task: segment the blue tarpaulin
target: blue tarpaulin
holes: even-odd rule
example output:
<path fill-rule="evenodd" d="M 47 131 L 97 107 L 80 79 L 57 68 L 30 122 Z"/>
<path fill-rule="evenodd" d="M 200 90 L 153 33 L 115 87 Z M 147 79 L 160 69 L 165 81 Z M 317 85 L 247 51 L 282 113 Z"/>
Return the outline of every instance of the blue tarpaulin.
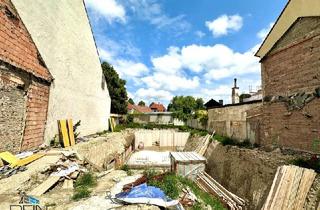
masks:
<path fill-rule="evenodd" d="M 176 200 L 172 200 L 166 196 L 164 192 L 159 188 L 153 186 L 149 186 L 146 183 L 142 184 L 132 188 L 129 192 L 122 192 L 114 196 L 119 200 L 129 203 L 138 203 L 149 204 L 166 207 L 178 205 L 176 204 L 180 203 Z"/>

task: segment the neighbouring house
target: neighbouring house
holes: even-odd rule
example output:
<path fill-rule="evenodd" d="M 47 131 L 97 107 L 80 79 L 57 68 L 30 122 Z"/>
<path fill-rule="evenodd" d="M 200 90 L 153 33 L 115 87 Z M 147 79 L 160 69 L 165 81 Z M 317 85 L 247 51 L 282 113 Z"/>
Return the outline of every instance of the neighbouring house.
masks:
<path fill-rule="evenodd" d="M 260 59 L 262 72 L 263 106 L 263 116 L 261 128 L 261 144 L 266 145 L 272 145 L 318 153 L 320 152 L 320 1 L 307 2 L 304 0 L 290 0 L 282 12 L 271 30 L 263 42 L 256 54 Z"/>
<path fill-rule="evenodd" d="M 217 100 L 211 99 L 209 101 L 204 104 L 204 105 L 206 108 L 207 109 L 215 108 L 220 107 L 224 106 L 223 105 L 223 100 L 219 100 L 219 102 L 215 101 Z"/>
<path fill-rule="evenodd" d="M 21 19 L 38 49 L 39 53 L 54 79 L 50 87 L 50 92 L 47 121 L 45 131 L 45 141 L 49 142 L 58 132 L 57 120 L 62 119 L 73 119 L 73 123 L 81 120 L 81 125 L 77 128 L 81 136 L 87 135 L 108 129 L 108 119 L 110 116 L 110 98 L 104 76 L 102 72 L 100 61 L 83 0 L 74 0 L 70 1 L 60 0 L 34 0 L 30 1 L 20 0 L 11 0 L 14 6 Z"/>
<path fill-rule="evenodd" d="M 243 102 L 246 102 L 258 100 L 262 100 L 262 89 L 257 90 L 256 92 L 250 91 L 249 93 L 250 97 L 246 98 L 243 98 Z"/>
<path fill-rule="evenodd" d="M 24 24 L 20 16 L 10 0 L 0 0 L 0 23 L 1 27 L 0 34 L 0 152 L 4 151 L 19 152 L 17 151 L 33 148 L 43 143 L 44 132 L 46 123 L 49 97 L 49 88 L 52 81 L 52 77 L 35 44 Z"/>
<path fill-rule="evenodd" d="M 159 103 L 153 102 L 152 102 L 149 107 L 150 107 L 153 112 L 165 112 L 166 110 L 165 106 L 162 104 L 158 102 Z"/>
<path fill-rule="evenodd" d="M 127 109 L 128 107 L 128 112 L 129 114 L 140 113 L 148 113 L 153 111 L 149 108 L 150 107 L 144 106 L 134 105 L 129 103 L 128 104 Z"/>

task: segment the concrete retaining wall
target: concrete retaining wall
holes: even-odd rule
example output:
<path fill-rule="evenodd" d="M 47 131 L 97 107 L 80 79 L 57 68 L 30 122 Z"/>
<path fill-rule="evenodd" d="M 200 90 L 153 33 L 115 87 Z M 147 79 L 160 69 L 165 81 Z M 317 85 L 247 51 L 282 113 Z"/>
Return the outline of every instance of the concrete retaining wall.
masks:
<path fill-rule="evenodd" d="M 140 142 L 144 143 L 144 147 L 150 147 L 154 146 L 158 144 L 161 147 L 184 147 L 186 143 L 189 138 L 190 134 L 189 132 L 177 132 L 173 130 L 140 130 L 135 132 L 135 143 L 137 149 Z"/>

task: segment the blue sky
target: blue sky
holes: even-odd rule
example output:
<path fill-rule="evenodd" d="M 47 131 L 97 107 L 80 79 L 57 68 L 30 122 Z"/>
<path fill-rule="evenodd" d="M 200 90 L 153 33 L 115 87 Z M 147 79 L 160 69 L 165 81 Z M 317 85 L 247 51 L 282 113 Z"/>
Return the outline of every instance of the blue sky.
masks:
<path fill-rule="evenodd" d="M 155 101 L 167 104 L 174 95 L 191 95 L 195 97 L 202 97 L 205 101 L 211 98 L 218 100 L 223 99 L 226 103 L 230 102 L 233 78 L 238 78 L 240 92 L 248 92 L 251 85 L 253 89 L 261 85 L 259 59 L 253 56 L 288 0 L 270 0 L 266 1 L 248 0 L 230 0 L 224 1 L 216 0 L 85 0 L 91 24 L 101 60 L 110 62 L 122 78 L 126 80 L 128 93 L 136 102 L 143 100 L 149 103 Z"/>

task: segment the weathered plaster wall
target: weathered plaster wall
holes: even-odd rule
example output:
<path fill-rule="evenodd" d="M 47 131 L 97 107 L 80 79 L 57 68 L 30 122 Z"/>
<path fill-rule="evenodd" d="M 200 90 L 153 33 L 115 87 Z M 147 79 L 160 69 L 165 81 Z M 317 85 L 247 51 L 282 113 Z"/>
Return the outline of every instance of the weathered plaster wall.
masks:
<path fill-rule="evenodd" d="M 320 89 L 317 90 L 320 86 L 320 17 L 299 18 L 296 22 L 275 45 L 262 61 L 262 81 L 264 92 L 263 121 L 261 133 L 261 143 L 265 145 L 273 145 L 295 149 L 320 153 Z"/>
<path fill-rule="evenodd" d="M 19 0 L 12 0 L 23 21 L 31 35 L 51 73 L 54 78 L 50 91 L 48 116 L 45 134 L 45 140 L 48 141 L 54 137 L 58 132 L 57 125 L 57 120 L 61 119 L 72 118 L 74 122 L 81 120 L 81 126 L 79 127 L 80 135 L 85 135 L 108 129 L 108 118 L 110 114 L 110 99 L 106 83 L 103 76 L 99 59 L 84 4 L 82 0 L 74 0 L 70 1 L 60 0 L 35 0 L 31 1 Z"/>
<path fill-rule="evenodd" d="M 259 101 L 258 103 L 252 103 L 233 106 L 227 106 L 219 108 L 209 109 L 208 112 L 208 130 L 215 130 L 217 134 L 231 137 L 235 139 L 242 140 L 249 138 L 247 130 L 247 111 L 254 109 L 262 105 Z"/>

